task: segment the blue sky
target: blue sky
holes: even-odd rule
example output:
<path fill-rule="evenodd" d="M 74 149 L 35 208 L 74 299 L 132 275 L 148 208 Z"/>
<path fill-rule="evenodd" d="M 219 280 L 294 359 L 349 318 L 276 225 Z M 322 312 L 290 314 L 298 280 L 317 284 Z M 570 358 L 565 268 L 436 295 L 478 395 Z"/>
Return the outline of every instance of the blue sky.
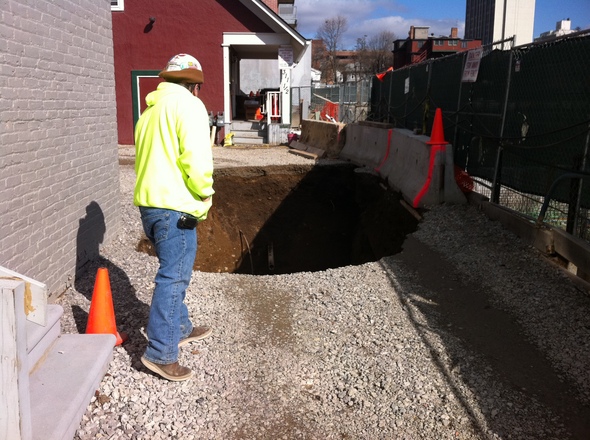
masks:
<path fill-rule="evenodd" d="M 340 14 L 348 19 L 348 29 L 344 39 L 344 48 L 353 49 L 357 39 L 365 35 L 369 38 L 383 30 L 392 31 L 399 40 L 407 37 L 410 26 L 430 26 L 430 32 L 436 35 L 449 35 L 451 27 L 457 27 L 461 38 L 464 34 L 465 10 L 466 0 L 298 0 L 294 0 L 297 8 L 298 30 L 303 36 L 309 39 L 315 37 L 317 30 L 326 19 L 333 18 Z M 540 33 L 555 29 L 556 22 L 570 17 L 572 30 L 579 26 L 582 30 L 590 28 L 590 0 L 536 0 L 533 36 L 537 37 Z"/>

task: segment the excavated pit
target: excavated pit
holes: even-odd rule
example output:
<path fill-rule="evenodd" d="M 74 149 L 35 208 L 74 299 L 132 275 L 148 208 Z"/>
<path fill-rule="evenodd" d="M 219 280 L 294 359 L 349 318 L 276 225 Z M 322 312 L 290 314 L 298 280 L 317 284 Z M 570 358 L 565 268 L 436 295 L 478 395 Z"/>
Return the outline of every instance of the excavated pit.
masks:
<path fill-rule="evenodd" d="M 225 272 L 262 275 L 324 270 L 330 268 L 360 264 L 400 252 L 406 235 L 416 230 L 418 221 L 403 205 L 398 194 L 382 186 L 377 176 L 349 164 L 322 166 L 285 166 L 230 168 L 216 170 L 214 177 L 216 194 L 207 220 L 198 224 L 198 250 L 194 268 L 204 272 Z M 155 255 L 151 244 L 145 237 L 138 243 L 138 250 Z"/>

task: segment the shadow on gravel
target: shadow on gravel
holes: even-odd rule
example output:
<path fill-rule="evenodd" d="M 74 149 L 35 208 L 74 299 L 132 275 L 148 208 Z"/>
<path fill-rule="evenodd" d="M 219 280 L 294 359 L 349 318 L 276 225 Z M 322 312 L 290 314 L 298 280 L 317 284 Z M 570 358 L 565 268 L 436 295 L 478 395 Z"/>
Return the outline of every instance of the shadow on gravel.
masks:
<path fill-rule="evenodd" d="M 575 399 L 575 388 L 558 376 L 542 353 L 526 339 L 523 331 L 512 315 L 491 305 L 492 292 L 480 285 L 468 281 L 439 253 L 409 236 L 401 253 L 382 260 L 393 286 L 423 342 L 430 348 L 433 360 L 471 418 L 474 429 L 485 439 L 489 429 L 501 438 L 539 439 L 543 438 L 588 439 L 590 434 L 590 409 Z M 440 357 L 440 350 L 433 345 L 428 336 L 433 331 L 437 333 L 451 362 L 450 368 Z M 475 409 L 457 383 L 467 385 L 476 400 Z M 395 268 L 399 264 L 412 274 L 407 278 L 397 274 Z M 426 331 L 413 311 L 417 309 L 428 322 Z M 544 426 L 535 425 L 527 415 L 535 415 L 535 420 L 543 420 Z M 518 401 L 527 403 L 521 407 L 510 398 L 519 395 Z M 512 390 L 516 393 L 502 394 L 501 390 Z M 518 432 L 508 431 L 512 427 L 517 427 Z M 552 411 L 546 413 L 543 406 Z M 543 431 L 549 427 L 551 433 Z M 484 422 L 478 414 L 483 414 Z M 543 411 L 547 417 L 543 419 Z"/>
<path fill-rule="evenodd" d="M 99 268 L 105 267 L 108 271 L 118 332 L 128 334 L 128 340 L 122 344 L 132 359 L 133 366 L 137 368 L 141 366 L 140 358 L 144 351 L 147 342 L 139 329 L 146 325 L 149 314 L 149 305 L 144 303 L 137 298 L 135 290 L 125 272 L 115 264 L 100 255 L 99 246 L 103 241 L 106 230 L 103 211 L 97 202 L 93 201 L 86 207 L 86 216 L 79 220 L 79 226 L 77 234 L 77 247 L 76 274 L 74 284 L 76 291 L 83 295 L 91 302 L 93 293 L 96 274 Z M 82 334 L 85 333 L 89 314 L 79 306 L 73 305 L 72 311 L 78 332 Z"/>

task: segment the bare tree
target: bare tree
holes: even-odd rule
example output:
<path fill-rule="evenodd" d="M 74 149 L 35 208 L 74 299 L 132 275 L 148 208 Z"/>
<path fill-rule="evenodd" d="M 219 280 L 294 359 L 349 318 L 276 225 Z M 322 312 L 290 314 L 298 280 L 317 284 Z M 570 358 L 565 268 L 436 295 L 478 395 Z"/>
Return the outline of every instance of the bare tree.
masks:
<path fill-rule="evenodd" d="M 355 49 L 355 68 L 357 73 L 357 77 L 361 78 L 366 76 L 372 73 L 370 68 L 371 62 L 371 54 L 367 42 L 367 35 L 365 35 L 361 38 L 357 38 L 357 41 Z"/>
<path fill-rule="evenodd" d="M 334 83 L 337 83 L 337 73 L 339 66 L 338 57 L 337 59 L 336 52 L 341 48 L 343 35 L 348 30 L 348 25 L 346 17 L 339 15 L 336 17 L 325 20 L 324 24 L 319 27 L 317 31 L 316 38 L 322 40 L 325 46 L 325 50 L 324 69 L 321 70 L 324 72 L 326 66 L 330 70 L 329 74 L 332 76 Z"/>
<path fill-rule="evenodd" d="M 392 66 L 393 59 L 392 58 L 392 52 L 393 42 L 395 39 L 395 33 L 388 31 L 383 31 L 369 39 L 368 47 L 371 54 L 370 69 L 373 74 L 381 72 Z"/>
<path fill-rule="evenodd" d="M 395 33 L 388 31 L 383 31 L 367 39 L 367 35 L 357 39 L 356 49 L 355 64 L 357 70 L 360 76 L 369 76 L 383 71 L 392 65 L 392 48 L 395 37 Z"/>

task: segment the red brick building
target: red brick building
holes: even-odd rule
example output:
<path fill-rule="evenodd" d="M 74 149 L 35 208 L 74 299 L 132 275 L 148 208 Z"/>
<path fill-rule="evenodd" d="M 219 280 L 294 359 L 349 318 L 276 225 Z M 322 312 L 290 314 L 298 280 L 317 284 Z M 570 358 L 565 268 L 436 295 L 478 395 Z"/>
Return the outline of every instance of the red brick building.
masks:
<path fill-rule="evenodd" d="M 394 41 L 393 60 L 393 65 L 394 69 L 398 69 L 407 65 L 421 62 L 428 59 L 438 58 L 456 53 L 474 49 L 481 46 L 481 40 L 467 40 L 458 38 L 458 28 L 452 28 L 449 36 L 440 36 L 428 35 L 428 27 L 411 26 L 409 31 L 408 38 Z"/>

